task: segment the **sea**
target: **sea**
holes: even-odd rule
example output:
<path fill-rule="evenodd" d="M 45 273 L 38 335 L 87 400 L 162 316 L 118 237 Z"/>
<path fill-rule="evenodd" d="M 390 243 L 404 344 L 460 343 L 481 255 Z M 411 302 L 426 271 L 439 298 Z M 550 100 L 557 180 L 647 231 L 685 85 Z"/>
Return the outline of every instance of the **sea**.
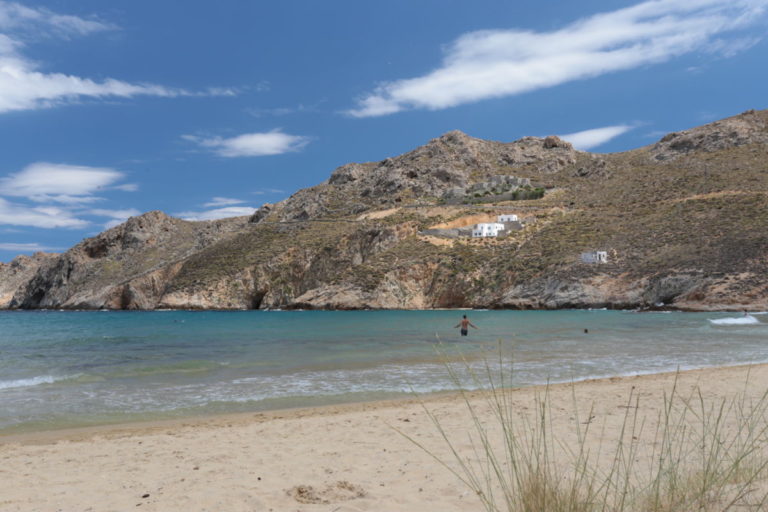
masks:
<path fill-rule="evenodd" d="M 539 311 L 479 310 L 442 310 L 432 311 L 0 311 L 0 435 L 89 426 L 379 400 L 486 386 L 497 374 L 505 376 L 505 385 L 522 386 L 718 366 L 768 362 L 768 318 L 767 314 L 652 312 L 591 310 Z M 464 313 L 476 327 L 464 338 L 455 327 Z"/>

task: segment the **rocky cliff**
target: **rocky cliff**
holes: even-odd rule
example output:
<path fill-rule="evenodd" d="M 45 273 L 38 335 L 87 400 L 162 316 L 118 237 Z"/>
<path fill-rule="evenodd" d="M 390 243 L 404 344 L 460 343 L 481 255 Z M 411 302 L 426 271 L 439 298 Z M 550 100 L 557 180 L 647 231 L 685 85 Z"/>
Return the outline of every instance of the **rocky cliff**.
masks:
<path fill-rule="evenodd" d="M 27 256 L 21 255 L 17 257 L 8 264 L 0 263 L 0 309 L 4 309 L 9 306 L 13 297 L 16 292 L 33 278 L 41 267 L 55 260 L 58 255 L 39 252 L 31 256 Z"/>
<path fill-rule="evenodd" d="M 623 153 L 597 155 L 578 151 L 556 137 L 528 137 L 509 143 L 479 140 L 454 130 L 409 153 L 374 163 L 349 164 L 336 169 L 325 183 L 300 191 L 280 203 L 262 206 L 253 216 L 208 222 L 187 222 L 152 211 L 75 246 L 62 255 L 41 255 L 0 266 L 0 307 L 149 309 L 156 308 L 425 308 L 448 307 L 533 308 L 601 307 L 668 307 L 686 309 L 768 309 L 768 111 L 749 111 L 737 116 L 663 137 L 656 144 Z M 430 228 L 459 228 L 511 212 L 523 219 L 524 228 L 493 240 L 439 237 Z M 581 252 L 604 249 L 610 255 L 608 264 L 583 264 Z"/>
<path fill-rule="evenodd" d="M 185 259 L 206 247 L 229 236 L 247 223 L 247 218 L 193 223 L 170 217 L 158 210 L 131 219 L 94 237 L 85 240 L 68 251 L 39 265 L 32 276 L 20 284 L 8 306 L 15 308 L 130 309 L 153 309 L 163 295 L 166 284 L 173 276 Z"/>

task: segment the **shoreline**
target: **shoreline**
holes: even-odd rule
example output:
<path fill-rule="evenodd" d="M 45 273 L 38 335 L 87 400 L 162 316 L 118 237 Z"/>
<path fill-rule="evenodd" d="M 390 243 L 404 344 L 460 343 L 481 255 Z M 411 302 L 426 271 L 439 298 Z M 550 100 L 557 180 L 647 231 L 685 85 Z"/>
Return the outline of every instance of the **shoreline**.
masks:
<path fill-rule="evenodd" d="M 482 508 L 479 500 L 436 458 L 454 466 L 455 459 L 428 414 L 434 415 L 462 458 L 478 458 L 467 436 L 473 435 L 473 420 L 462 395 L 421 396 L 428 413 L 418 398 L 217 416 L 0 437 L 0 508 L 4 511 L 54 510 L 103 512 L 133 509 L 156 512 L 286 510 L 306 512 L 361 512 L 391 510 L 402 512 L 473 512 Z M 519 426 L 538 419 L 538 401 L 544 396 L 552 416 L 548 425 L 554 437 L 569 446 L 574 444 L 576 432 L 593 423 L 585 447 L 599 454 L 601 446 L 614 446 L 624 417 L 636 410 L 646 428 L 638 442 L 638 457 L 652 453 L 654 424 L 665 407 L 665 398 L 674 386 L 682 399 L 699 389 L 708 405 L 746 394 L 749 400 L 761 398 L 768 389 L 768 364 L 719 367 L 510 389 L 510 403 Z M 493 427 L 494 415 L 478 390 L 466 396 L 481 418 Z M 560 453 L 555 463 L 566 466 L 570 460 Z M 416 447 L 414 440 L 430 452 Z"/>
<path fill-rule="evenodd" d="M 729 304 L 719 303 L 697 307 L 689 305 L 630 305 L 625 303 L 615 304 L 598 303 L 590 306 L 553 308 L 515 307 L 501 307 L 493 305 L 411 309 L 405 308 L 373 308 L 369 307 L 351 308 L 316 308 L 296 307 L 274 308 L 165 308 L 140 309 L 88 308 L 55 307 L 45 308 L 12 308 L 0 306 L 0 312 L 150 312 L 243 312 L 250 311 L 283 312 L 322 311 L 332 312 L 365 311 L 517 311 L 632 311 L 641 313 L 652 312 L 709 313 L 741 313 L 745 311 L 751 314 L 768 312 L 768 302 L 746 304 Z"/>
<path fill-rule="evenodd" d="M 467 356 L 479 368 L 487 357 L 493 366 L 500 349 L 515 362 L 513 385 L 518 386 L 663 372 L 728 364 L 768 362 L 764 339 L 766 319 L 759 317 L 759 328 L 710 325 L 735 314 L 635 314 L 627 312 L 573 310 L 569 312 L 486 312 L 469 314 L 484 329 L 464 339 L 453 329 L 455 312 L 358 313 L 340 339 L 327 328 L 342 320 L 338 313 L 308 313 L 288 318 L 277 313 L 247 314 L 204 312 L 201 317 L 187 312 L 147 313 L 138 317 L 82 312 L 82 318 L 52 311 L 38 320 L 34 312 L 18 312 L 25 318 L 9 319 L 10 362 L 17 356 L 20 369 L 0 382 L 7 404 L 2 417 L 0 438 L 33 433 L 162 421 L 181 421 L 234 413 L 250 413 L 328 405 L 409 398 L 408 378 L 421 393 L 452 391 L 443 363 Z M 63 336 L 47 342 L 50 330 L 60 324 L 77 328 L 94 325 L 83 340 Z M 317 335 L 313 332 L 319 320 L 325 330 L 317 338 L 325 344 L 306 344 L 308 359 L 293 353 L 293 345 L 277 342 L 282 333 L 298 346 Z M 375 331 L 373 341 L 359 348 L 358 337 L 367 336 L 373 324 Z M 23 343 L 25 326 L 35 326 L 30 343 Z M 216 338 L 224 348 L 211 351 L 208 340 Z M 322 348 L 339 344 L 332 359 Z M 667 335 L 659 335 L 664 329 L 681 327 Z M 26 365 L 40 356 L 44 364 Z M 732 335 L 742 349 L 725 339 Z M 139 331 L 129 327 L 136 321 L 142 325 Z M 155 340 L 159 340 L 159 355 L 155 355 Z M 174 341 L 163 342 L 171 332 Z M 266 325 L 264 333 L 252 331 Z M 244 354 L 242 362 L 232 354 Z M 688 339 L 697 343 L 692 351 Z"/>
<path fill-rule="evenodd" d="M 407 397 L 312 406 L 304 406 L 265 410 L 195 415 L 168 419 L 142 420 L 75 427 L 69 427 L 4 434 L 0 432 L 0 446 L 17 443 L 22 444 L 45 444 L 65 441 L 86 440 L 93 437 L 122 437 L 167 429 L 203 426 L 213 428 L 234 424 L 261 423 L 277 419 L 296 419 L 365 411 L 373 409 L 388 409 L 462 399 L 460 391 L 437 391 L 429 393 L 418 393 L 414 396 Z M 768 362 L 761 363 L 718 366 L 710 366 L 672 371 L 627 374 L 599 377 L 589 377 L 579 380 L 546 384 L 534 384 L 508 388 L 513 393 L 527 392 L 536 393 L 547 389 L 552 390 L 592 383 L 614 383 L 633 379 L 654 378 L 667 378 L 677 375 L 693 375 L 714 371 L 743 370 L 761 368 L 768 370 Z M 465 391 L 469 397 L 479 397 L 484 391 L 482 390 Z"/>

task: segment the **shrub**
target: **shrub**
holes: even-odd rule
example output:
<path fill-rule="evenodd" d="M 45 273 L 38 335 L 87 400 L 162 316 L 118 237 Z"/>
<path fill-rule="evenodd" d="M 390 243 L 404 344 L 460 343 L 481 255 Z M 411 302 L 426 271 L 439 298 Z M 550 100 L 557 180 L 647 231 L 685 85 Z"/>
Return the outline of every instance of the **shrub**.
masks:
<path fill-rule="evenodd" d="M 512 404 L 511 370 L 505 371 L 501 356 L 497 370 L 486 363 L 483 375 L 476 374 L 468 363 L 445 365 L 469 412 L 472 458 L 462 453 L 456 440 L 450 438 L 440 421 L 426 405 L 425 411 L 450 450 L 452 458 L 442 459 L 427 450 L 437 461 L 454 474 L 477 496 L 486 511 L 531 512 L 630 512 L 639 511 L 662 512 L 687 511 L 764 510 L 768 496 L 757 489 L 756 483 L 768 475 L 768 394 L 752 401 L 744 391 L 740 396 L 709 401 L 697 387 L 689 396 L 681 396 L 677 389 L 678 376 L 671 391 L 665 395 L 650 444 L 643 431 L 648 419 L 639 415 L 639 396 L 629 395 L 618 438 L 608 440 L 603 429 L 597 454 L 591 453 L 587 444 L 593 416 L 590 409 L 586 422 L 581 422 L 574 395 L 575 446 L 553 436 L 549 386 L 535 396 L 535 414 L 521 414 Z M 481 388 L 480 399 L 466 390 Z M 417 440 L 406 436 L 419 447 L 424 448 Z M 606 448 L 611 457 L 602 457 Z M 651 449 L 649 455 L 640 448 Z M 564 456 L 570 464 L 562 464 Z"/>

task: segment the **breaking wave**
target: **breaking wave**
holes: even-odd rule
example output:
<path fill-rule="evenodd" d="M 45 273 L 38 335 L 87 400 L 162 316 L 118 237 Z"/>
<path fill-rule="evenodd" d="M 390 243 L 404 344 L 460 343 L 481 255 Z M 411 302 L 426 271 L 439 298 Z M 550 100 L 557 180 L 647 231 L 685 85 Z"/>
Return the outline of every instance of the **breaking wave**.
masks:
<path fill-rule="evenodd" d="M 746 315 L 748 316 L 733 317 L 717 319 L 709 319 L 709 323 L 710 322 L 715 325 L 742 325 L 759 324 L 760 322 L 758 319 L 750 315 Z"/>
<path fill-rule="evenodd" d="M 36 386 L 42 384 L 50 384 L 61 380 L 65 380 L 68 378 L 58 378 L 51 376 L 40 376 L 24 379 L 4 381 L 0 381 L 0 390 L 7 389 L 25 387 Z"/>

